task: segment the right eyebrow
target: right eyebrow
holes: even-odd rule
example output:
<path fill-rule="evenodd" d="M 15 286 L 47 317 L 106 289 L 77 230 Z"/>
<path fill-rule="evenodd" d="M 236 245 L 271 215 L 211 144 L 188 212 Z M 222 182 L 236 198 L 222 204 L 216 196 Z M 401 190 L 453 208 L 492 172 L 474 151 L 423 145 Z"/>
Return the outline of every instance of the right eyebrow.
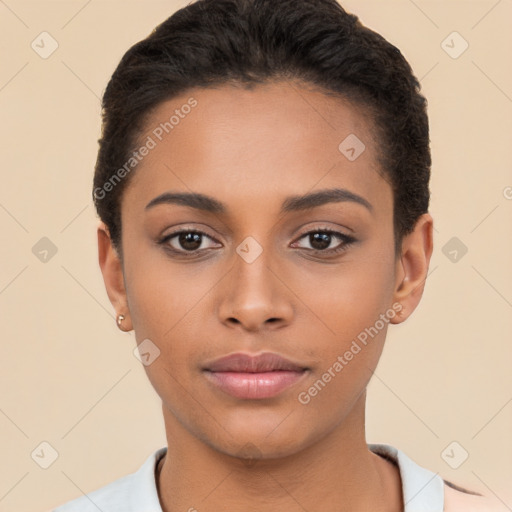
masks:
<path fill-rule="evenodd" d="M 189 193 L 167 192 L 156 197 L 146 205 L 145 210 L 147 210 L 159 204 L 178 204 L 213 213 L 225 213 L 226 209 L 223 204 L 214 198 L 200 193 Z"/>

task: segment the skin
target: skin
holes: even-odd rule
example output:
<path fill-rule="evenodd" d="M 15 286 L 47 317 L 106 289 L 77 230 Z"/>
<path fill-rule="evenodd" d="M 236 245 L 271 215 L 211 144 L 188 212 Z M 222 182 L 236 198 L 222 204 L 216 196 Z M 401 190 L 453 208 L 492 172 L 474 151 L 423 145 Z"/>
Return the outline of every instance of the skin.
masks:
<path fill-rule="evenodd" d="M 365 390 L 382 352 L 388 326 L 405 321 L 420 302 L 432 252 L 432 217 L 426 213 L 419 218 L 412 233 L 404 238 L 399 255 L 394 250 L 392 190 L 377 163 L 377 142 L 372 135 L 372 120 L 354 105 L 299 84 L 276 82 L 247 90 L 230 85 L 192 90 L 158 106 L 147 121 L 144 138 L 193 96 L 199 103 L 140 163 L 121 199 L 123 262 L 111 244 L 107 228 L 101 223 L 98 229 L 99 260 L 107 291 L 116 312 L 125 315 L 122 330 L 134 330 L 138 344 L 148 338 L 160 349 L 160 356 L 144 369 L 161 400 L 168 446 L 157 487 L 163 510 L 236 511 L 402 511 L 401 483 L 398 471 L 392 464 L 368 450 L 365 438 Z M 300 381 L 273 398 L 258 400 L 237 399 L 212 386 L 201 370 L 207 361 L 235 352 L 258 353 L 266 351 L 277 353 L 310 368 Z M 301 404 L 298 393 L 307 390 L 350 348 L 352 341 L 397 302 L 404 308 L 308 403 Z M 345 188 L 369 201 L 371 209 L 352 201 L 333 202 L 303 211 L 279 213 L 285 198 L 331 188 Z M 211 213 L 176 204 L 162 204 L 144 209 L 153 198 L 170 191 L 203 193 L 225 204 L 226 213 Z M 194 228 L 207 233 L 193 256 L 172 255 L 157 241 L 176 230 Z M 307 233 L 321 233 L 323 227 L 354 237 L 356 241 L 330 257 Z M 356 134 L 367 148 L 355 161 L 349 161 L 337 148 L 349 134 Z M 247 236 L 253 237 L 264 251 L 250 264 L 235 251 Z M 176 236 L 166 244 L 188 254 Z M 343 240 L 332 236 L 328 249 L 342 246 Z"/>

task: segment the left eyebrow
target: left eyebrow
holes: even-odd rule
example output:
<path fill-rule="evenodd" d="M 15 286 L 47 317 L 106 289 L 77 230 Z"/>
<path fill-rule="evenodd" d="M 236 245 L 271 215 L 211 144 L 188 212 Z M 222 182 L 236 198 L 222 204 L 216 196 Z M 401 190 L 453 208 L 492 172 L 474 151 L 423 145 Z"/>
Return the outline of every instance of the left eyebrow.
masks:
<path fill-rule="evenodd" d="M 321 206 L 328 203 L 351 202 L 362 205 L 370 211 L 373 212 L 373 206 L 364 198 L 346 189 L 335 188 L 318 191 L 300 196 L 291 196 L 285 199 L 281 208 L 281 212 L 301 211 Z M 200 193 L 189 193 L 167 192 L 158 196 L 152 200 L 146 205 L 145 211 L 159 204 L 178 204 L 213 213 L 225 214 L 227 211 L 226 205 L 214 198 Z"/>
<path fill-rule="evenodd" d="M 286 199 L 282 206 L 282 212 L 300 211 L 321 206 L 328 203 L 347 202 L 353 202 L 362 205 L 370 211 L 373 211 L 373 206 L 364 198 L 346 189 L 334 188 L 311 193 L 301 196 L 293 196 Z"/>

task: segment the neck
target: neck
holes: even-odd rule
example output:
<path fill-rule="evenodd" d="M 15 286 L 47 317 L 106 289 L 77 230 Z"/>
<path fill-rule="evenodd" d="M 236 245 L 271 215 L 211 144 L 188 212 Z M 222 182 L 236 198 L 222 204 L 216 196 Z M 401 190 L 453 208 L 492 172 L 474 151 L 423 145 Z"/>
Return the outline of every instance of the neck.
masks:
<path fill-rule="evenodd" d="M 271 459 L 255 459 L 250 462 L 222 453 L 193 436 L 164 407 L 164 417 L 168 441 L 168 449 L 156 481 L 163 512 L 191 511 L 212 512 L 225 509 L 264 512 L 272 512 L 279 509 L 285 512 L 312 510 L 333 510 L 340 512 L 371 510 L 375 512 L 397 512 L 403 510 L 402 489 L 398 469 L 392 464 L 369 450 L 364 437 L 364 417 L 365 393 L 363 393 L 350 414 L 325 437 L 293 455 Z"/>

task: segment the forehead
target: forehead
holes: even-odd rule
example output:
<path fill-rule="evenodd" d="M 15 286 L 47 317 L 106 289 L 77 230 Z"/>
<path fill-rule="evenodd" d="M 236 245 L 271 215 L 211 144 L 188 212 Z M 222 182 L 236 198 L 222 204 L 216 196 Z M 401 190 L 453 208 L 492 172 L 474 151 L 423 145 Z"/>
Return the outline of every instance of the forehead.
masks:
<path fill-rule="evenodd" d="M 273 200 L 280 205 L 283 197 L 304 194 L 316 188 L 344 187 L 363 196 L 375 196 L 386 184 L 377 160 L 377 143 L 372 132 L 373 124 L 363 110 L 342 99 L 329 96 L 288 81 L 255 86 L 251 90 L 231 85 L 225 85 L 214 88 L 196 88 L 159 105 L 146 120 L 144 132 L 139 141 L 142 146 L 146 141 L 151 148 L 138 164 L 122 203 L 136 205 L 168 190 L 205 193 L 229 204 L 245 205 L 264 202 L 268 207 Z"/>

